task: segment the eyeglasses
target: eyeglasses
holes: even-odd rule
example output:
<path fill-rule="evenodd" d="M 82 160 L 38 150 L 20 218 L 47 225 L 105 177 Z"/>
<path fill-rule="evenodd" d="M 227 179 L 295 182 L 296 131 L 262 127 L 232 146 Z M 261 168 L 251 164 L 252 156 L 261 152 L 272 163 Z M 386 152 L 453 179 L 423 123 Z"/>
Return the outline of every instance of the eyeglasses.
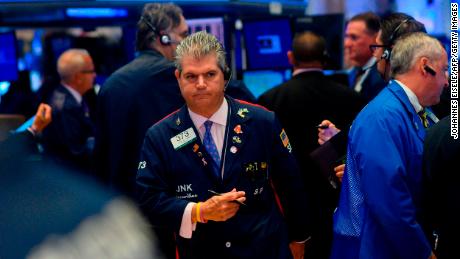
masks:
<path fill-rule="evenodd" d="M 387 48 L 390 46 L 386 45 L 373 44 L 369 45 L 369 48 L 371 52 L 375 52 L 377 49 L 378 48 Z"/>
<path fill-rule="evenodd" d="M 83 70 L 79 72 L 87 74 L 91 74 L 95 73 L 95 70 L 94 69 L 90 70 Z"/>

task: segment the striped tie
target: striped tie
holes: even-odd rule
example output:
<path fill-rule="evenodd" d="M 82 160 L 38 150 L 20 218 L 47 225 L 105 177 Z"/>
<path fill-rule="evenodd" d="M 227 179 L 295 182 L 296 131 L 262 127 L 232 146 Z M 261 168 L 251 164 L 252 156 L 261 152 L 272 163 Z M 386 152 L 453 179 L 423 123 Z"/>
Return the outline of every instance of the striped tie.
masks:
<path fill-rule="evenodd" d="M 427 113 L 425 109 L 422 109 L 422 110 L 418 112 L 419 117 L 420 117 L 424 127 L 427 128 L 429 127 L 429 122 L 427 117 Z"/>

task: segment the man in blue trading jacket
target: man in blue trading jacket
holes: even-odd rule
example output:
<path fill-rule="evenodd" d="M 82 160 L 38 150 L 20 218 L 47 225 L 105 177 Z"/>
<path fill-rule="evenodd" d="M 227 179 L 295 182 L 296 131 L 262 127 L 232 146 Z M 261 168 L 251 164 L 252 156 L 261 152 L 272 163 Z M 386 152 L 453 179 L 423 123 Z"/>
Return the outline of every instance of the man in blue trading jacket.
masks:
<path fill-rule="evenodd" d="M 182 258 L 291 258 L 291 251 L 296 259 L 303 256 L 304 244 L 308 237 L 306 202 L 298 168 L 292 155 L 289 140 L 272 112 L 267 111 L 260 107 L 232 99 L 224 95 L 225 83 L 228 78 L 224 49 L 215 37 L 205 32 L 198 32 L 183 40 L 178 46 L 176 52 L 176 76 L 186 105 L 153 126 L 147 133 L 142 150 L 136 182 L 141 206 L 154 224 L 169 226 L 176 231 L 179 250 Z M 278 196 L 282 208 L 276 203 Z"/>
<path fill-rule="evenodd" d="M 442 45 L 434 38 L 418 32 L 404 36 L 396 42 L 391 55 L 391 73 L 394 78 L 384 90 L 360 112 L 350 129 L 345 172 L 342 183 L 342 190 L 338 208 L 334 217 L 334 239 L 331 258 L 426 258 L 433 257 L 430 245 L 420 225 L 422 183 L 422 157 L 425 128 L 436 122 L 437 118 L 425 108 L 438 103 L 443 88 L 447 86 L 447 55 Z"/>

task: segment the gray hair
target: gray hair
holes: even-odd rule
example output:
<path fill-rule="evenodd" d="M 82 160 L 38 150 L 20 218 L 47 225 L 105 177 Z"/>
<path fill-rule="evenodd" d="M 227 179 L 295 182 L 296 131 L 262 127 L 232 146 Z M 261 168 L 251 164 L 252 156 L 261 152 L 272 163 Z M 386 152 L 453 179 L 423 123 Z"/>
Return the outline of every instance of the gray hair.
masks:
<path fill-rule="evenodd" d="M 191 56 L 198 59 L 210 54 L 214 53 L 217 58 L 218 65 L 223 72 L 227 66 L 225 56 L 225 51 L 221 43 L 217 39 L 213 34 L 209 34 L 205 31 L 201 31 L 192 34 L 183 40 L 181 42 L 176 48 L 175 65 L 179 72 L 182 72 L 182 61 L 185 56 Z"/>
<path fill-rule="evenodd" d="M 65 81 L 69 80 L 74 74 L 79 72 L 84 68 L 86 64 L 85 57 L 90 56 L 87 50 L 83 49 L 69 49 L 62 53 L 59 58 L 57 62 L 57 70 L 62 80 Z"/>
<path fill-rule="evenodd" d="M 391 76 L 394 77 L 397 75 L 406 73 L 414 66 L 418 59 L 422 57 L 426 57 L 433 61 L 437 61 L 442 58 L 443 53 L 445 52 L 444 48 L 440 42 L 436 39 L 422 32 L 417 32 L 408 34 L 397 40 L 395 45 L 392 51 L 390 62 L 391 68 Z"/>

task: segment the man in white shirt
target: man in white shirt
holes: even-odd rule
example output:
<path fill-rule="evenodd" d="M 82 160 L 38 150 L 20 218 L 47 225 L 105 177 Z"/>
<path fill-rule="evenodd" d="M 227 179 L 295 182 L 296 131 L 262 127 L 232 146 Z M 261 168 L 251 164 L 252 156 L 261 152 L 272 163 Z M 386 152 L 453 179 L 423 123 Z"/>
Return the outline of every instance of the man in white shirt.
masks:
<path fill-rule="evenodd" d="M 369 46 L 375 44 L 380 25 L 380 20 L 378 16 L 371 12 L 365 12 L 357 15 L 351 18 L 346 27 L 344 41 L 344 49 L 349 62 L 353 67 L 350 72 L 350 87 L 360 94 L 367 101 L 371 100 L 383 89 L 386 84 L 379 74 L 375 66 L 376 60 L 373 56 Z"/>
<path fill-rule="evenodd" d="M 57 69 L 61 79 L 61 84 L 54 91 L 49 103 L 53 110 L 52 117 L 52 122 L 43 132 L 43 137 L 42 141 L 46 153 L 61 162 L 77 169 L 88 172 L 90 168 L 90 162 L 94 140 L 94 126 L 90 119 L 88 107 L 83 100 L 82 96 L 93 87 L 93 83 L 96 75 L 94 65 L 90 55 L 85 49 L 69 49 L 60 56 L 57 63 Z"/>

